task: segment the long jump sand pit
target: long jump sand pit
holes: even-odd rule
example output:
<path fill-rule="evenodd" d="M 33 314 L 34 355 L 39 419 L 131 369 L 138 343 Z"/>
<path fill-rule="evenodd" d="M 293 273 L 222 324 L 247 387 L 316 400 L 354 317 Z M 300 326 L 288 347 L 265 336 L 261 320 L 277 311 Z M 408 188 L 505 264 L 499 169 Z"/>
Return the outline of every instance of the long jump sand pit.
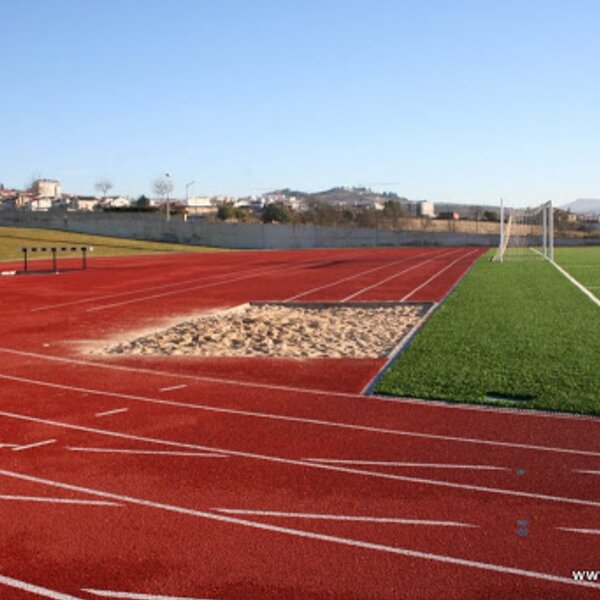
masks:
<path fill-rule="evenodd" d="M 234 309 L 186 320 L 171 327 L 117 343 L 104 350 L 110 354 L 194 356 L 203 357 L 228 356 L 245 356 L 300 358 L 379 358 L 388 356 L 401 340 L 413 331 L 430 307 L 431 303 L 320 303 L 310 304 L 257 303 L 243 305 Z"/>

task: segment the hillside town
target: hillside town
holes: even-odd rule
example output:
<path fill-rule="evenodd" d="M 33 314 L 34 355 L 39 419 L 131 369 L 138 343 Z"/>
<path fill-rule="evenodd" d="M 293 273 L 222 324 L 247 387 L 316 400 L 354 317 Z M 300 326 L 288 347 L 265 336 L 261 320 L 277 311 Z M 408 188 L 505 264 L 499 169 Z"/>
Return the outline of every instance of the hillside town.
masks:
<path fill-rule="evenodd" d="M 67 212 L 124 211 L 168 212 L 185 218 L 230 221 L 295 222 L 300 223 L 314 222 L 332 225 L 378 226 L 382 220 L 397 226 L 399 219 L 419 219 L 423 221 L 467 221 L 497 223 L 500 215 L 498 206 L 410 200 L 391 192 L 375 192 L 365 187 L 341 186 L 314 193 L 284 189 L 236 198 L 228 195 L 169 197 L 173 186 L 160 187 L 160 180 L 154 184 L 155 197 L 141 195 L 137 198 L 108 194 L 114 185 L 108 180 L 99 181 L 95 187 L 101 193 L 97 196 L 63 192 L 61 182 L 55 179 L 35 179 L 27 189 L 7 188 L 0 182 L 0 210 L 34 212 L 62 211 Z M 565 228 L 595 230 L 600 229 L 600 209 L 594 212 L 595 201 L 578 201 L 573 202 L 574 210 L 566 207 L 556 209 L 557 223 Z M 583 205 L 587 210 L 583 212 L 576 208 Z M 378 218 L 378 213 L 386 218 Z"/>

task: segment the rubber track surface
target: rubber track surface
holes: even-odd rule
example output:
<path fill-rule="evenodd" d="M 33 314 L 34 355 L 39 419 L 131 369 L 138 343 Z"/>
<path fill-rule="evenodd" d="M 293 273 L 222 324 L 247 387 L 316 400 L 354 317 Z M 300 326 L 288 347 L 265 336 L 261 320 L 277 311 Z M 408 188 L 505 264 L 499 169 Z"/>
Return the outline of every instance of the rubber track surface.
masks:
<path fill-rule="evenodd" d="M 80 352 L 85 341 L 118 339 L 123 333 L 159 327 L 202 311 L 228 308 L 253 300 L 351 301 L 407 300 L 440 302 L 481 253 L 483 248 L 421 248 L 288 251 L 91 259 L 90 270 L 0 278 L 0 513 L 0 598 L 264 598 L 589 598 L 598 594 L 598 584 L 574 581 L 571 571 L 600 569 L 600 421 L 593 419 L 506 411 L 411 400 L 364 397 L 360 392 L 382 367 L 384 360 L 321 360 L 94 357 Z"/>

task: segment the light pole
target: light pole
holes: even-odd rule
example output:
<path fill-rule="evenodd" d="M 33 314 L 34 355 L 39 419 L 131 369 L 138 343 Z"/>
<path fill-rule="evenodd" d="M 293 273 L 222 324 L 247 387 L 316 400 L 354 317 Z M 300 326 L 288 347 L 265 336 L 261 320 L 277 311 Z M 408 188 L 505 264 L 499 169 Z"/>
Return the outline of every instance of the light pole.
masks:
<path fill-rule="evenodd" d="M 189 188 L 196 183 L 194 182 L 196 181 L 191 181 L 185 185 L 186 193 L 186 203 L 189 199 Z"/>
<path fill-rule="evenodd" d="M 170 189 L 172 184 L 171 181 L 171 176 L 169 172 L 165 173 L 165 177 L 167 178 L 168 186 L 167 184 L 166 213 L 166 221 L 169 222 L 170 220 L 170 196 L 169 198 L 170 193 Z"/>

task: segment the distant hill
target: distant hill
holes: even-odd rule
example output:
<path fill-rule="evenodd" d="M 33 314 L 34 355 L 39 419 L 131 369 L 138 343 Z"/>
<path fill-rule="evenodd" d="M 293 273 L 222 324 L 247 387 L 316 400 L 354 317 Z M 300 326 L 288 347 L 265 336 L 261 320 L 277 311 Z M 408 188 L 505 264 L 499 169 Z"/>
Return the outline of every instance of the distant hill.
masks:
<path fill-rule="evenodd" d="M 600 199 L 578 199 L 560 207 L 565 210 L 569 210 L 572 212 L 579 214 L 600 214 Z"/>
<path fill-rule="evenodd" d="M 390 192 L 377 193 L 367 188 L 361 187 L 336 187 L 331 189 L 311 194 L 311 199 L 334 205 L 339 205 L 368 206 L 378 204 L 382 204 L 387 200 L 397 200 L 406 203 L 406 199 L 398 196 L 394 193 Z"/>

